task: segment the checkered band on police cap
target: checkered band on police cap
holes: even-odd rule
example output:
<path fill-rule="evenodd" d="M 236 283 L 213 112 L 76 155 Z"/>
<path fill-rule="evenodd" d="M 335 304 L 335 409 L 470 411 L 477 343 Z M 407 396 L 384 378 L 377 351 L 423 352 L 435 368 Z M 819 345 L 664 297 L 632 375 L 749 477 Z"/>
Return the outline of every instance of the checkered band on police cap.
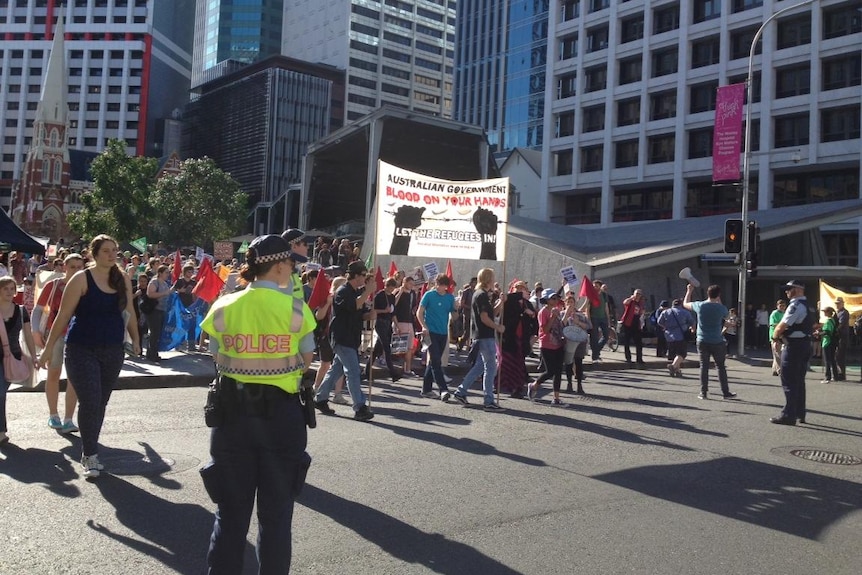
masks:
<path fill-rule="evenodd" d="M 286 260 L 290 257 L 290 252 L 288 243 L 281 236 L 271 234 L 257 237 L 250 243 L 246 257 L 247 261 L 251 264 L 262 264 L 270 262 Z"/>
<path fill-rule="evenodd" d="M 281 238 L 290 243 L 301 240 L 305 237 L 305 232 L 299 229 L 295 228 L 290 228 L 281 233 Z"/>

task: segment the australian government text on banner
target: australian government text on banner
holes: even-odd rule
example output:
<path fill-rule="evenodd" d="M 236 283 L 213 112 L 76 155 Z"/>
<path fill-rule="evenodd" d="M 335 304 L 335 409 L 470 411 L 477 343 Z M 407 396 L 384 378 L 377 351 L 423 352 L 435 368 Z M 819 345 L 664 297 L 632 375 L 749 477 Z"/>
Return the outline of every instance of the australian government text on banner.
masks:
<path fill-rule="evenodd" d="M 381 161 L 378 170 L 377 203 L 377 254 L 389 254 L 394 256 L 439 257 L 479 260 L 492 260 L 501 261 L 505 259 L 509 190 L 509 178 L 468 181 L 443 180 L 404 170 Z"/>

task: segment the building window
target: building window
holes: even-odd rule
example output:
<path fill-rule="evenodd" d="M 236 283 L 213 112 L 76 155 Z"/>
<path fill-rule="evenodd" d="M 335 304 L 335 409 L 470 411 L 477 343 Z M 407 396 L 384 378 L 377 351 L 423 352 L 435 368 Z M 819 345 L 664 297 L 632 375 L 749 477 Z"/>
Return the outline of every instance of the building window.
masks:
<path fill-rule="evenodd" d="M 721 0 L 695 0 L 693 8 L 694 13 L 692 22 L 697 23 L 712 19 L 719 18 L 721 14 Z"/>
<path fill-rule="evenodd" d="M 562 12 L 562 21 L 565 22 L 575 19 L 579 16 L 579 8 L 580 0 L 563 0 L 561 8 Z"/>
<path fill-rule="evenodd" d="M 357 86 L 368 89 L 375 90 L 377 89 L 377 84 L 376 80 L 369 79 L 358 76 L 351 75 L 349 79 L 349 84 Z"/>
<path fill-rule="evenodd" d="M 605 117 L 605 104 L 600 104 L 583 108 L 583 120 L 582 133 L 586 133 L 603 130 L 605 125 L 604 119 Z"/>
<path fill-rule="evenodd" d="M 605 49 L 607 49 L 609 35 L 608 26 L 605 25 L 600 27 L 592 29 L 587 32 L 587 52 L 590 53 Z"/>
<path fill-rule="evenodd" d="M 845 170 L 831 170 L 819 173 L 806 173 L 778 174 L 774 177 L 773 202 L 773 207 L 781 207 L 842 200 L 857 199 L 859 194 L 859 171 L 857 167 Z"/>
<path fill-rule="evenodd" d="M 860 139 L 860 108 L 858 104 L 853 106 L 848 106 L 825 109 L 821 110 L 821 142 L 829 142 L 856 139 Z"/>
<path fill-rule="evenodd" d="M 379 20 L 380 13 L 378 11 L 354 4 L 351 7 L 351 11 L 356 14 L 375 20 Z"/>
<path fill-rule="evenodd" d="M 386 48 L 383 48 L 382 53 L 383 57 L 402 62 L 407 63 L 411 63 L 411 56 L 402 52 Z"/>
<path fill-rule="evenodd" d="M 590 13 L 596 12 L 608 8 L 610 5 L 610 0 L 589 0 Z"/>
<path fill-rule="evenodd" d="M 691 159 L 711 157 L 713 144 L 713 128 L 705 128 L 701 129 L 691 130 L 688 133 L 688 158 Z"/>
<path fill-rule="evenodd" d="M 556 152 L 554 152 L 555 162 L 556 166 L 555 171 L 555 175 L 560 176 L 573 174 L 573 151 L 569 149 Z"/>
<path fill-rule="evenodd" d="M 809 13 L 799 16 L 778 21 L 777 36 L 777 48 L 782 49 L 811 43 L 811 17 Z"/>
<path fill-rule="evenodd" d="M 719 214 L 732 213 L 739 213 L 741 205 L 739 186 L 731 185 L 715 185 L 710 181 L 691 181 L 687 183 L 686 196 L 686 217 L 701 217 Z M 749 183 L 749 209 L 756 209 L 757 203 L 757 192 L 758 182 L 753 173 Z"/>
<path fill-rule="evenodd" d="M 713 110 L 715 109 L 718 81 L 713 81 L 691 86 L 690 91 L 690 113 L 697 113 Z"/>
<path fill-rule="evenodd" d="M 776 98 L 783 98 L 806 94 L 810 93 L 810 63 L 780 68 L 776 69 Z"/>
<path fill-rule="evenodd" d="M 848 4 L 830 9 L 824 9 L 823 14 L 823 39 L 829 39 L 848 35 L 858 33 L 862 30 L 862 12 L 857 4 Z"/>
<path fill-rule="evenodd" d="M 642 57 L 639 55 L 634 57 L 620 60 L 619 65 L 619 84 L 622 85 L 639 81 L 642 79 Z"/>
<path fill-rule="evenodd" d="M 354 21 L 355 22 L 351 22 L 351 30 L 355 31 L 359 33 L 364 34 L 369 36 L 378 37 L 380 31 L 376 28 L 371 26 L 364 25 Z M 385 33 L 383 37 L 386 37 Z"/>
<path fill-rule="evenodd" d="M 350 40 L 350 48 L 367 53 L 374 54 L 378 54 L 378 47 L 375 45 L 370 45 L 365 43 L 358 40 Z"/>
<path fill-rule="evenodd" d="M 653 51 L 652 54 L 652 76 L 653 78 L 675 73 L 678 71 L 678 48 L 672 47 Z"/>
<path fill-rule="evenodd" d="M 364 96 L 354 93 L 348 93 L 348 100 L 349 102 L 365 106 L 373 107 L 377 105 L 376 98 Z"/>
<path fill-rule="evenodd" d="M 618 168 L 633 167 L 638 165 L 638 146 L 639 144 L 637 139 L 633 139 L 617 142 L 615 145 L 615 167 Z"/>
<path fill-rule="evenodd" d="M 730 33 L 730 60 L 750 57 L 751 44 L 758 27 L 751 27 L 746 29 L 736 30 Z M 761 54 L 763 42 L 759 39 L 755 49 L 755 54 Z"/>
<path fill-rule="evenodd" d="M 594 145 L 581 148 L 581 173 L 600 171 L 603 169 L 603 145 Z"/>
<path fill-rule="evenodd" d="M 676 4 L 659 8 L 654 11 L 654 28 L 653 33 L 658 34 L 678 29 L 679 27 L 679 12 L 680 14 L 679 4 Z"/>
<path fill-rule="evenodd" d="M 809 113 L 803 113 L 776 117 L 774 123 L 775 133 L 774 147 L 779 148 L 805 145 L 809 144 Z"/>
<path fill-rule="evenodd" d="M 567 111 L 557 115 L 556 124 L 556 137 L 565 137 L 574 135 L 575 115 L 575 111 Z"/>
<path fill-rule="evenodd" d="M 673 134 L 666 134 L 662 135 L 652 136 L 648 138 L 648 163 L 652 164 L 668 162 L 674 161 L 674 154 L 675 138 Z"/>
<path fill-rule="evenodd" d="M 650 94 L 650 120 L 656 120 L 676 117 L 676 107 L 677 95 L 676 90 L 668 90 Z"/>
<path fill-rule="evenodd" d="M 692 69 L 719 63 L 720 58 L 720 41 L 718 36 L 713 36 L 692 43 Z"/>
<path fill-rule="evenodd" d="M 607 85 L 607 72 L 605 64 L 586 69 L 585 74 L 585 91 L 590 92 L 605 89 Z"/>
<path fill-rule="evenodd" d="M 560 44 L 560 60 L 575 58 L 577 55 L 578 34 L 572 34 L 574 35 L 567 36 L 561 39 Z"/>
<path fill-rule="evenodd" d="M 751 138 L 751 151 L 760 151 L 760 119 L 752 119 Z M 744 145 L 744 141 L 746 128 L 746 123 L 747 122 L 743 121 L 741 135 L 742 133 L 742 145 Z"/>
<path fill-rule="evenodd" d="M 557 99 L 561 99 L 571 97 L 576 95 L 577 81 L 577 75 L 575 71 L 558 77 L 557 82 Z"/>
<path fill-rule="evenodd" d="M 60 184 L 62 180 L 62 162 L 59 160 L 54 161 L 53 183 Z"/>
<path fill-rule="evenodd" d="M 585 194 L 580 193 L 573 195 L 569 195 L 565 197 L 565 215 L 562 223 L 565 225 L 578 225 L 600 223 L 601 219 L 601 193 L 591 193 Z"/>
<path fill-rule="evenodd" d="M 753 73 L 752 82 L 752 100 L 756 103 L 761 101 L 761 73 L 758 71 Z M 745 83 L 747 79 L 747 75 L 740 75 L 738 76 L 730 77 L 728 83 L 730 84 Z M 744 103 L 747 104 L 747 89 L 744 98 Z"/>
<path fill-rule="evenodd" d="M 384 92 L 401 96 L 408 97 L 410 93 L 408 89 L 403 87 L 397 86 L 390 84 L 384 83 L 381 84 L 381 90 Z"/>
<path fill-rule="evenodd" d="M 43 159 L 42 165 L 41 180 L 44 183 L 50 183 L 51 171 L 51 162 L 47 159 Z"/>
<path fill-rule="evenodd" d="M 650 189 L 640 189 L 633 191 L 614 191 L 614 205 L 613 222 L 667 219 L 672 218 L 673 192 L 672 188 L 661 187 Z"/>
<path fill-rule="evenodd" d="M 851 232 L 822 232 L 822 238 L 829 266 L 839 266 L 856 267 L 858 263 L 859 249 L 859 241 L 858 232 L 855 231 Z"/>
<path fill-rule="evenodd" d="M 764 0 L 732 0 L 732 12 L 736 13 L 757 7 L 762 6 Z"/>
<path fill-rule="evenodd" d="M 857 53 L 823 60 L 822 63 L 822 72 L 823 90 L 831 90 L 854 86 L 859 86 L 862 82 L 862 55 Z"/>
<path fill-rule="evenodd" d="M 630 98 L 618 101 L 617 106 L 617 126 L 624 126 L 638 124 L 640 120 L 640 96 L 632 98 Z"/>
<path fill-rule="evenodd" d="M 641 39 L 644 37 L 644 14 L 639 14 L 639 15 L 621 20 L 621 43 L 626 43 Z"/>

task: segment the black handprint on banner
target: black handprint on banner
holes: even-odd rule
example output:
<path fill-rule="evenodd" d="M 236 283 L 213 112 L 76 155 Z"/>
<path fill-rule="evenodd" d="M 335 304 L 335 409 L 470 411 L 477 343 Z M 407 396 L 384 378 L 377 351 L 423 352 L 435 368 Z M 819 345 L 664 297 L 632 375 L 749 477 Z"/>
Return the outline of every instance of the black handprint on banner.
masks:
<path fill-rule="evenodd" d="M 482 241 L 480 253 L 480 259 L 487 260 L 497 260 L 496 249 L 496 236 L 498 225 L 498 218 L 492 211 L 479 207 L 473 215 L 473 222 L 477 231 L 482 237 Z"/>
<path fill-rule="evenodd" d="M 408 255 L 412 231 L 422 225 L 421 221 L 422 215 L 426 208 L 422 207 L 406 206 L 400 206 L 395 213 L 394 221 L 395 227 L 389 253 L 391 255 Z"/>

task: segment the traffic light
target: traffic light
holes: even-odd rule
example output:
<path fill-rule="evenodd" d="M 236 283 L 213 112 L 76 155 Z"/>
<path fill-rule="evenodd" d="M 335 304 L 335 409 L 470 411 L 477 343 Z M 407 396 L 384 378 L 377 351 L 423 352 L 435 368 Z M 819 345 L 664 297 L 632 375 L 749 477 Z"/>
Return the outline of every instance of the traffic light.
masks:
<path fill-rule="evenodd" d="M 754 279 L 757 275 L 758 256 L 756 252 L 749 252 L 749 256 L 746 262 L 746 273 L 747 279 Z"/>
<path fill-rule="evenodd" d="M 759 250 L 760 237 L 759 236 L 759 229 L 756 221 L 748 221 L 748 244 L 747 248 L 749 253 L 756 254 Z"/>
<path fill-rule="evenodd" d="M 724 252 L 727 253 L 740 253 L 742 250 L 742 245 L 743 223 L 741 219 L 729 219 L 725 221 Z"/>

